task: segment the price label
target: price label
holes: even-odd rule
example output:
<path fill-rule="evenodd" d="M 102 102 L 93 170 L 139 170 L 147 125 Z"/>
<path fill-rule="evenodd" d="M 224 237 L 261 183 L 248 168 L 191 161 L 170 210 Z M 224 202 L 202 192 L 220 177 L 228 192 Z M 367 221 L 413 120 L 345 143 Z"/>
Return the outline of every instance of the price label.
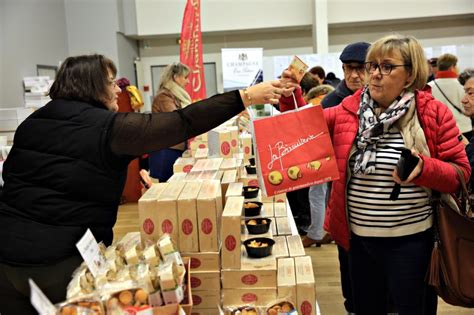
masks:
<path fill-rule="evenodd" d="M 99 273 L 105 266 L 105 258 L 101 255 L 98 244 L 89 228 L 84 235 L 79 241 L 76 245 L 88 268 L 95 278 Z"/>
<path fill-rule="evenodd" d="M 37 310 L 40 315 L 52 315 L 56 314 L 56 309 L 54 306 L 32 279 L 29 279 L 30 291 L 30 299 L 31 303 L 36 310 Z"/>

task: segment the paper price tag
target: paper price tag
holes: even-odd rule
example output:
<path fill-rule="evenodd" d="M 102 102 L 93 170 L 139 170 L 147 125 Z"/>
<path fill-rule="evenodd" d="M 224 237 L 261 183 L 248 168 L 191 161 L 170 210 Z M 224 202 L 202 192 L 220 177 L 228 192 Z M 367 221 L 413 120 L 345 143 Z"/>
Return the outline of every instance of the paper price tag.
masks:
<path fill-rule="evenodd" d="M 91 272 L 94 277 L 98 277 L 97 276 L 101 270 L 105 265 L 105 261 L 103 256 L 101 255 L 98 244 L 89 228 L 84 235 L 79 241 L 76 245 L 88 268 Z"/>
<path fill-rule="evenodd" d="M 31 303 L 36 310 L 37 310 L 40 315 L 52 315 L 56 314 L 56 309 L 49 299 L 47 298 L 41 290 L 35 283 L 32 279 L 29 279 L 30 291 L 30 299 Z"/>

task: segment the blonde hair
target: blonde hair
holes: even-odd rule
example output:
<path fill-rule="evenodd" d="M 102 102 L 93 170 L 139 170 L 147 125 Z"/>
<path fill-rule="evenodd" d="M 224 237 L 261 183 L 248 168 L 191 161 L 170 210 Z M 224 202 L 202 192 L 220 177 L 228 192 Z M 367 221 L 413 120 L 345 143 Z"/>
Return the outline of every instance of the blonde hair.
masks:
<path fill-rule="evenodd" d="M 160 82 L 158 86 L 158 90 L 164 87 L 168 82 L 173 81 L 174 81 L 174 76 L 187 76 L 190 72 L 190 70 L 188 66 L 179 62 L 175 62 L 165 67 L 162 72 L 160 78 Z"/>
<path fill-rule="evenodd" d="M 454 68 L 457 64 L 458 58 L 454 55 L 447 53 L 438 57 L 437 64 L 439 72 L 440 71 L 445 71 L 454 66 Z"/>
<path fill-rule="evenodd" d="M 379 39 L 372 44 L 368 51 L 366 58 L 366 62 L 373 61 L 378 57 L 389 56 L 393 55 L 395 51 L 398 51 L 402 57 L 404 64 L 409 65 L 405 67 L 411 74 L 411 79 L 405 87 L 408 91 L 413 91 L 417 89 L 422 89 L 426 84 L 429 73 L 428 64 L 422 47 L 416 38 L 412 36 L 405 36 L 397 34 L 392 34 Z"/>

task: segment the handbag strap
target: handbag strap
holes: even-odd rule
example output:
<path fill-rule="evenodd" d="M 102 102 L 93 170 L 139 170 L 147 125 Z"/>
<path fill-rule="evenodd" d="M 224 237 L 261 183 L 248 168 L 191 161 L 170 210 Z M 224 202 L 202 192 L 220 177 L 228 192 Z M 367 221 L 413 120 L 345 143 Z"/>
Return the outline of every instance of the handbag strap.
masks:
<path fill-rule="evenodd" d="M 469 199 L 469 194 L 462 170 L 457 165 L 453 163 L 448 163 L 455 168 L 461 187 L 460 188 L 460 203 L 458 204 L 461 216 L 462 215 L 469 218 L 472 211 L 472 202 L 470 198 Z M 441 195 L 439 191 L 433 190 L 432 193 L 432 204 L 436 210 L 438 207 L 441 199 Z"/>
<path fill-rule="evenodd" d="M 434 80 L 433 81 L 441 93 L 448 102 L 456 109 L 459 113 L 464 114 L 462 110 L 455 105 L 451 101 L 446 95 L 438 84 L 437 85 L 436 79 Z"/>

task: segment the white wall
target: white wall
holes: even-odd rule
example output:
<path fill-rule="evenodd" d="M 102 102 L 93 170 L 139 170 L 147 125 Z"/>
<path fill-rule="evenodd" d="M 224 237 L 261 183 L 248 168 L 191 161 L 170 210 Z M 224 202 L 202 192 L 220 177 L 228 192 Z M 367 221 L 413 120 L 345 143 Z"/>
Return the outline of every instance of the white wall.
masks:
<path fill-rule="evenodd" d="M 413 35 L 418 38 L 424 47 L 437 47 L 449 45 L 456 45 L 459 53 L 459 69 L 474 66 L 474 19 L 462 18 L 450 19 L 446 18 L 441 21 L 422 20 L 418 21 L 409 20 L 396 23 L 379 24 L 376 28 L 372 25 L 361 25 L 337 26 L 329 28 L 329 53 L 340 52 L 349 42 L 364 41 L 372 42 L 385 35 L 395 32 Z M 228 35 L 203 35 L 203 62 L 216 62 L 217 82 L 218 90 L 222 92 L 221 48 L 245 48 L 262 47 L 264 56 L 264 80 L 273 79 L 273 63 L 272 56 L 312 54 L 312 37 L 311 28 L 289 31 L 245 32 L 241 34 L 232 33 Z M 179 60 L 179 45 L 175 38 L 162 38 L 158 39 L 149 39 L 140 41 L 140 55 L 142 60 L 144 84 L 151 84 L 151 75 L 149 66 L 156 65 L 164 65 Z M 336 64 L 334 69 L 326 69 L 326 71 L 333 71 L 341 77 L 340 64 Z M 428 58 L 442 54 L 441 50 L 435 50 L 432 55 L 427 55 Z"/>
<path fill-rule="evenodd" d="M 216 32 L 259 29 L 299 27 L 312 25 L 314 13 L 313 9 L 315 0 L 208 0 L 201 0 L 202 32 Z M 386 21 L 411 18 L 449 16 L 474 13 L 474 2 L 469 0 L 334 0 L 328 0 L 327 4 L 329 25 L 345 23 L 356 23 L 372 21 Z M 186 0 L 132 0 L 136 2 L 137 33 L 132 35 L 149 36 L 176 35 L 180 33 L 183 14 Z"/>
<path fill-rule="evenodd" d="M 130 81 L 132 85 L 136 85 L 137 83 L 134 66 L 134 62 L 138 55 L 138 44 L 136 40 L 132 40 L 127 38 L 121 33 L 116 33 L 117 39 L 118 64 L 119 72 L 117 78 L 126 77 Z"/>
<path fill-rule="evenodd" d="M 117 63 L 118 57 L 116 39 L 116 32 L 119 30 L 117 0 L 64 0 L 67 28 L 67 39 L 70 55 L 75 55 L 96 53 L 103 54 L 110 58 Z"/>
<path fill-rule="evenodd" d="M 22 77 L 27 76 L 33 76 L 37 74 L 36 68 L 37 64 L 57 66 L 67 55 L 66 32 L 66 26 L 63 0 L 1 0 L 0 9 L 0 107 L 24 107 Z"/>
<path fill-rule="evenodd" d="M 102 54 L 110 58 L 116 64 L 118 71 L 117 77 L 127 77 L 131 82 L 135 84 L 135 77 L 133 63 L 138 54 L 138 50 L 136 40 L 126 38 L 118 31 L 125 26 L 120 18 L 128 12 L 123 11 L 124 2 L 115 0 L 64 0 L 67 25 L 67 36 L 69 51 L 69 55 L 73 55 L 97 53 Z M 125 0 L 125 4 L 129 3 Z"/>

